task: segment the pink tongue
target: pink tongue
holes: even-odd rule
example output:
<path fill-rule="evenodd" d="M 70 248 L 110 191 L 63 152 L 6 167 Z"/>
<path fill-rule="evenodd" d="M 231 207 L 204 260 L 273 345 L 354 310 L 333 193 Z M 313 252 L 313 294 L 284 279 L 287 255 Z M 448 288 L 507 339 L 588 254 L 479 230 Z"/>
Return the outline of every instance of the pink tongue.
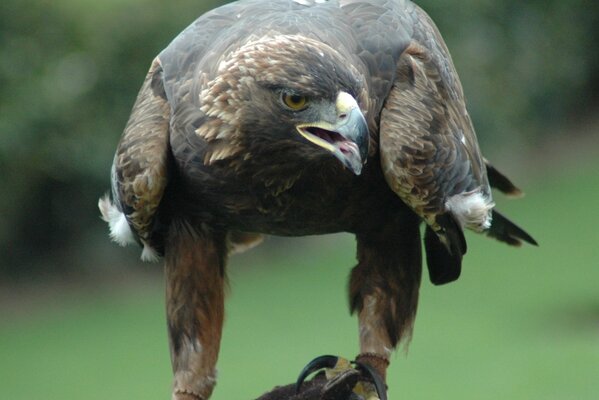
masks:
<path fill-rule="evenodd" d="M 348 141 L 344 141 L 342 142 L 337 142 L 340 151 L 345 154 L 358 154 L 359 150 L 356 144 L 352 142 Z"/>

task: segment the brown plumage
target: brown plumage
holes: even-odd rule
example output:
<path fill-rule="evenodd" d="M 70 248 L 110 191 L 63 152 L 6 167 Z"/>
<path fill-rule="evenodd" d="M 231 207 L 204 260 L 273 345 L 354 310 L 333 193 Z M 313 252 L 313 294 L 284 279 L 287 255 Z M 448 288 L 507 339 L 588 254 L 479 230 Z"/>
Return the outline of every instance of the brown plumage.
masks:
<path fill-rule="evenodd" d="M 426 222 L 424 241 L 430 278 L 438 285 L 458 278 L 466 245 L 462 229 L 469 228 L 514 245 L 535 240 L 495 211 L 489 183 L 514 196 L 520 191 L 482 157 L 465 104 L 461 85 L 441 36 L 428 16 L 410 1 L 377 1 L 247 0 L 229 4 L 201 16 L 156 57 L 142 87 L 116 152 L 112 174 L 112 202 L 106 197 L 99 202 L 103 216 L 110 224 L 112 238 L 120 243 L 137 242 L 144 247 L 142 259 L 166 258 L 167 312 L 174 378 L 173 398 L 208 399 L 213 389 L 223 317 L 226 256 L 258 244 L 263 234 L 294 236 L 345 231 L 357 234 L 358 260 L 350 279 L 350 303 L 360 322 L 360 361 L 372 364 L 383 377 L 391 350 L 410 335 L 416 311 L 421 271 L 420 221 Z"/>

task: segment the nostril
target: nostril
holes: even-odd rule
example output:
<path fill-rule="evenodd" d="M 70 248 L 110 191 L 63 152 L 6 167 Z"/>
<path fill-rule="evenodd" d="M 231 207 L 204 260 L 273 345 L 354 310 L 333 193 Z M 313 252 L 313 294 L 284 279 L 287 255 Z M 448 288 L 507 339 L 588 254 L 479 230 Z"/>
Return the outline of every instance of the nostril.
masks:
<path fill-rule="evenodd" d="M 341 114 L 337 117 L 340 119 L 344 119 L 347 118 L 347 114 L 345 113 Z"/>

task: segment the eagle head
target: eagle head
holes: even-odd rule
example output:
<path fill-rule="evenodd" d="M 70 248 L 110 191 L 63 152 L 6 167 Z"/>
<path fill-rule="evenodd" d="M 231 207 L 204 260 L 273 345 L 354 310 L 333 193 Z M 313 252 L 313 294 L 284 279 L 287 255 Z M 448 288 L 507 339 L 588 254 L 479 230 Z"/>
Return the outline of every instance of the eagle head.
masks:
<path fill-rule="evenodd" d="M 237 153 L 235 149 L 244 150 L 244 157 L 248 158 L 259 149 L 266 149 L 281 156 L 281 160 L 313 160 L 317 158 L 334 156 L 354 174 L 359 175 L 368 158 L 369 136 L 368 126 L 360 105 L 367 104 L 363 77 L 339 52 L 326 44 L 308 37 L 297 35 L 277 35 L 257 38 L 250 38 L 240 47 L 227 53 L 220 62 L 217 69 L 200 92 L 201 108 L 209 120 L 195 132 L 218 147 L 218 138 L 230 144 L 227 151 L 212 152 L 209 161 L 225 158 Z"/>

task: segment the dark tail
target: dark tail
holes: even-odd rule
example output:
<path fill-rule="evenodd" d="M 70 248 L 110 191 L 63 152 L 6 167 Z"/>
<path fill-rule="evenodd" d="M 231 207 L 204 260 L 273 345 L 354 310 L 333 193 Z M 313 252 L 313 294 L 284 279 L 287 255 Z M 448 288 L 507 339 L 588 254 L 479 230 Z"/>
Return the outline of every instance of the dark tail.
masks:
<path fill-rule="evenodd" d="M 424 240 L 427 264 L 431 282 L 436 285 L 441 285 L 457 280 L 461 273 L 462 256 L 467 252 L 467 245 L 461 228 L 449 214 L 445 214 L 436 218 L 443 231 L 439 233 L 434 232 L 432 228 L 426 227 Z M 489 236 L 513 246 L 521 246 L 523 241 L 536 246 L 539 245 L 533 237 L 495 210 L 492 210 L 493 216 L 491 227 L 485 232 Z"/>
<path fill-rule="evenodd" d="M 431 282 L 436 285 L 442 285 L 457 280 L 461 273 L 461 268 L 462 256 L 467 252 L 467 246 L 462 229 L 449 213 L 437 216 L 437 222 L 444 230 L 437 235 L 429 226 L 426 227 L 424 240 L 427 264 Z"/>
<path fill-rule="evenodd" d="M 536 240 L 521 228 L 516 225 L 497 211 L 493 209 L 491 228 L 485 233 L 489 236 L 513 246 L 521 246 L 523 241 L 533 245 L 538 246 Z"/>
<path fill-rule="evenodd" d="M 450 214 L 444 214 L 437 217 L 437 223 L 441 226 L 442 231 L 436 232 L 428 226 L 426 228 L 424 242 L 428 269 L 431 282 L 436 285 L 441 285 L 454 281 L 460 277 L 462 257 L 466 252 L 467 246 L 462 229 Z M 495 210 L 492 210 L 492 225 L 486 233 L 489 236 L 513 246 L 521 246 L 523 241 L 536 246 L 538 245 L 535 239 L 522 229 Z M 485 159 L 486 170 L 490 186 L 512 197 L 519 197 L 523 195 L 522 191 L 517 187 L 504 175 L 496 169 Z"/>

